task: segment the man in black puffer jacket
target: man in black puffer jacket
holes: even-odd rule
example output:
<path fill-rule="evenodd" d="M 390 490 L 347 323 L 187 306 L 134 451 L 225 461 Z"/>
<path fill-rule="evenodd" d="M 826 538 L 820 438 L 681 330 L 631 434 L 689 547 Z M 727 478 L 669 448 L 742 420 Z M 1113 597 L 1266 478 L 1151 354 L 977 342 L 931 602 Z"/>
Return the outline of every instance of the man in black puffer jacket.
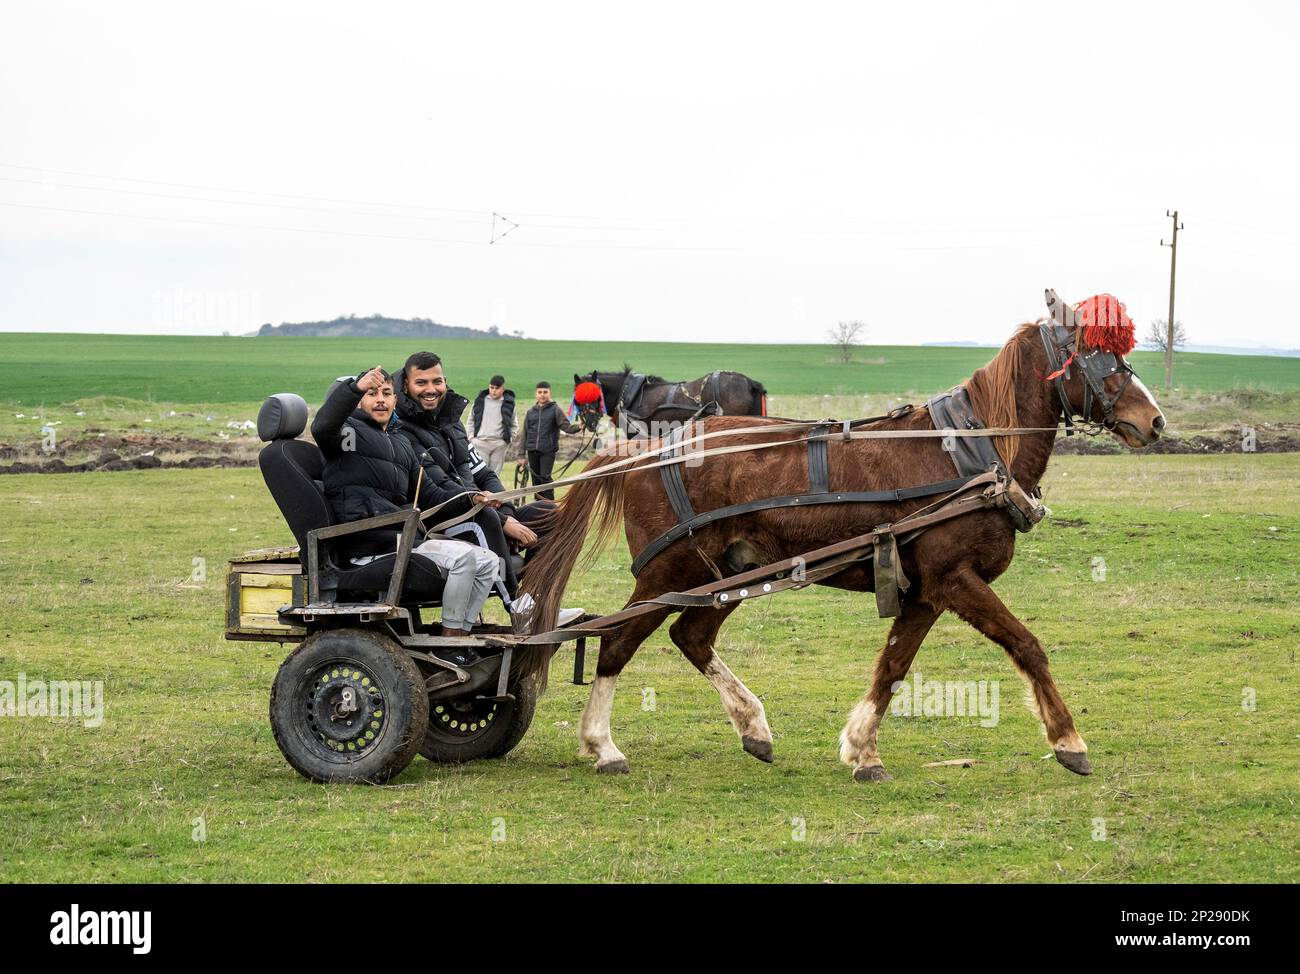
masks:
<path fill-rule="evenodd" d="M 423 465 L 426 477 L 451 496 L 458 492 L 502 492 L 501 482 L 473 448 L 460 418 L 469 402 L 448 387 L 439 356 L 429 352 L 417 352 L 409 357 L 396 381 L 397 417 L 390 427 L 395 435 L 406 438 Z M 521 513 L 513 504 L 499 503 L 479 511 L 472 520 L 448 528 L 447 534 L 474 541 L 506 559 L 505 598 L 510 602 L 515 594 L 516 580 L 510 560 L 512 541 L 522 549 L 538 544 L 538 535 L 523 521 L 540 516 L 545 509 L 539 504 L 530 505 Z M 438 522 L 461 512 L 467 508 L 453 505 L 438 512 Z"/>
<path fill-rule="evenodd" d="M 312 434 L 325 460 L 322 478 L 326 495 L 337 521 L 344 523 L 396 512 L 416 504 L 425 509 L 458 497 L 462 489 L 431 481 L 423 474 L 420 461 L 406 439 L 389 434 L 395 397 L 391 375 L 377 367 L 352 380 L 336 383 L 312 423 Z M 421 558 L 431 562 L 447 576 L 443 594 L 442 635 L 467 635 L 501 572 L 500 560 L 489 550 L 454 540 L 433 537 L 416 545 L 410 565 L 416 566 Z M 341 555 L 356 564 L 365 564 L 395 552 L 397 526 L 347 537 Z M 449 506 L 466 510 L 476 501 L 488 501 L 486 494 L 475 492 Z"/>
<path fill-rule="evenodd" d="M 551 388 L 549 382 L 539 381 L 535 389 L 536 403 L 528 411 L 525 416 L 518 452 L 520 459 L 526 455 L 531 478 L 534 485 L 549 484 L 559 446 L 559 435 L 561 431 L 572 434 L 580 432 L 581 427 L 567 421 L 559 406 L 551 397 Z M 538 491 L 538 499 L 554 500 L 554 491 Z"/>

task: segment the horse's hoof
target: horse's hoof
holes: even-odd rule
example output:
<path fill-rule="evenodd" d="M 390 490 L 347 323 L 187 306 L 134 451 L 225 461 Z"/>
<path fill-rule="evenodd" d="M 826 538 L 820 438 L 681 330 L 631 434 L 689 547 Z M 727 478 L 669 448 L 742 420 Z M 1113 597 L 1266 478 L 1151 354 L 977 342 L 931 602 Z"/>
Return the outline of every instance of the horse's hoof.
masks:
<path fill-rule="evenodd" d="M 742 746 L 745 751 L 761 761 L 768 763 L 773 763 L 773 749 L 771 741 L 763 740 L 747 736 L 742 736 Z"/>
<path fill-rule="evenodd" d="M 602 765 L 597 765 L 596 769 L 598 773 L 605 774 L 630 774 L 630 769 L 626 761 L 621 759 Z"/>
<path fill-rule="evenodd" d="M 1056 750 L 1055 755 L 1057 761 L 1070 771 L 1083 776 L 1092 774 L 1092 767 L 1087 752 Z"/>
<path fill-rule="evenodd" d="M 867 781 L 878 782 L 892 781 L 893 778 L 882 765 L 876 765 L 856 768 L 853 773 L 853 777 L 855 781 L 863 782 Z"/>

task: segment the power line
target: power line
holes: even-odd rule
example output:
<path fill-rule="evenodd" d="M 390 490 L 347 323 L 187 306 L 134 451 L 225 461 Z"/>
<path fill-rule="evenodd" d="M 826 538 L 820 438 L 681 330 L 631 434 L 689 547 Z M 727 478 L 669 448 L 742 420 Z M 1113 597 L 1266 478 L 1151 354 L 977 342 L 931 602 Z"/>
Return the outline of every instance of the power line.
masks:
<path fill-rule="evenodd" d="M 493 227 L 490 237 L 494 242 L 521 225 L 494 212 L 479 214 L 478 218 L 425 216 L 416 214 L 378 213 L 370 211 L 246 200 L 236 200 L 117 187 L 90 186 L 56 181 L 6 176 L 0 176 L 0 182 L 42 186 L 53 186 L 81 191 L 110 193 L 168 200 L 192 201 L 233 206 L 245 206 L 391 219 L 478 225 L 491 219 Z M 529 222 L 529 229 L 546 229 L 564 232 L 667 233 L 691 232 L 678 227 L 622 226 L 598 226 L 575 224 L 554 224 Z M 1074 226 L 998 228 L 998 232 L 1013 233 L 1075 232 L 1085 231 L 1142 229 L 1145 223 Z M 851 236 L 876 235 L 880 230 L 834 228 L 799 232 Z M 503 220 L 510 226 L 498 235 L 495 224 Z M 724 221 L 718 221 L 716 227 L 724 227 Z"/>
<path fill-rule="evenodd" d="M 446 239 L 406 235 L 384 234 L 365 232 L 242 223 L 140 214 L 27 204 L 5 201 L 0 201 L 0 206 L 6 206 L 27 209 L 141 220 L 222 227 L 227 228 L 280 231 L 300 233 L 402 240 L 443 244 L 461 244 L 482 245 L 482 241 L 456 239 Z"/>
<path fill-rule="evenodd" d="M 178 182 L 172 182 L 124 176 L 117 176 L 5 163 L 0 162 L 0 168 L 4 168 L 96 179 L 210 191 L 306 200 L 310 201 L 395 208 L 422 209 L 444 212 L 481 215 L 486 211 L 480 210 L 450 209 L 406 202 L 398 203 L 362 201 L 350 199 L 311 196 Z"/>
<path fill-rule="evenodd" d="M 907 219 L 806 218 L 670 216 L 666 217 L 601 214 L 595 215 L 543 213 L 511 209 L 515 216 L 526 218 L 530 227 L 567 230 L 569 226 L 537 223 L 533 220 L 585 221 L 600 223 L 633 223 L 637 226 L 581 226 L 572 229 L 591 230 L 670 232 L 680 229 L 766 225 L 781 227 L 808 226 L 831 227 L 867 227 L 918 226 L 918 221 Z M 110 181 L 227 193 L 350 205 L 449 213 L 486 220 L 490 217 L 490 208 L 472 209 L 439 207 L 408 201 L 373 201 L 294 194 L 86 172 L 0 162 L 0 168 Z M 1082 229 L 1139 229 L 1141 224 L 1103 224 L 1095 227 L 1025 227 L 1023 232 L 1075 231 Z M 965 222 L 978 225 L 980 229 L 990 229 L 989 222 L 981 217 L 943 219 L 942 226 Z M 233 205 L 275 205 L 241 201 L 199 200 L 206 202 L 227 202 Z M 73 186 L 79 189 L 127 192 L 121 188 Z M 677 223 L 678 227 L 646 226 L 651 223 Z M 49 184 L 49 179 L 32 180 L 32 183 Z M 1105 215 L 1090 209 L 1090 216 Z M 375 214 L 403 218 L 400 214 Z M 1020 232 L 1019 228 L 1001 228 L 1013 232 Z M 1117 215 L 1130 211 L 1108 211 Z M 871 230 L 846 231 L 865 233 Z M 11 177 L 8 181 L 22 182 Z"/>
<path fill-rule="evenodd" d="M 1013 249 L 1068 249 L 1074 247 L 1095 247 L 1099 242 L 1074 240 L 890 246 L 865 248 L 823 247 L 769 247 L 675 246 L 632 244 L 523 241 L 513 237 L 511 243 L 502 245 L 511 248 L 579 250 L 690 252 L 726 252 L 749 253 L 772 251 L 784 253 L 803 253 L 859 251 L 876 252 L 928 252 Z M 230 228 L 421 242 L 438 244 L 488 246 L 487 241 L 453 238 L 440 238 L 414 235 L 247 223 L 119 212 L 0 201 L 0 205 L 23 209 L 140 220 Z M 1117 241 L 1110 244 L 1132 244 L 1136 241 Z"/>
<path fill-rule="evenodd" d="M 172 194 L 116 187 L 106 187 L 88 186 L 50 181 L 0 176 L 0 181 L 43 186 L 51 185 L 65 188 L 95 192 L 104 192 L 164 199 L 205 202 L 234 206 L 252 206 L 268 208 L 297 210 L 347 215 L 357 215 L 379 218 L 415 220 L 467 224 L 480 224 L 488 218 L 488 213 L 481 213 L 477 220 L 464 217 L 440 217 L 409 214 L 387 214 L 365 211 L 246 200 L 234 200 L 178 194 Z"/>

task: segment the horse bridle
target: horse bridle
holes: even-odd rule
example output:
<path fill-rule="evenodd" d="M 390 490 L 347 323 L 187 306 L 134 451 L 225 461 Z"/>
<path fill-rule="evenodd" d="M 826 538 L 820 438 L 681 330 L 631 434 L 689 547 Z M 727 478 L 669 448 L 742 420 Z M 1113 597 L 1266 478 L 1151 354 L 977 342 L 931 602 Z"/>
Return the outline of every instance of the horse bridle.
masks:
<path fill-rule="evenodd" d="M 1112 352 L 1096 349 L 1079 350 L 1076 346 L 1076 329 L 1055 323 L 1049 319 L 1039 323 L 1040 335 L 1047 355 L 1048 365 L 1061 403 L 1067 436 L 1072 434 L 1076 418 L 1083 424 L 1092 423 L 1093 399 L 1100 405 L 1103 413 L 1101 427 L 1107 430 L 1114 430 L 1117 424 L 1113 409 L 1136 374 L 1126 360 Z M 1084 376 L 1082 414 L 1076 414 L 1063 384 L 1070 378 L 1070 364 L 1077 363 Z M 1114 396 L 1107 396 L 1104 380 L 1118 372 L 1124 372 L 1124 381 Z"/>
<path fill-rule="evenodd" d="M 595 433 L 599 425 L 600 419 L 604 414 L 600 401 L 587 404 L 580 404 L 578 408 L 578 414 L 582 421 L 584 428 L 590 433 Z M 577 377 L 583 382 L 590 382 L 600 386 L 599 372 L 593 371 L 590 375 Z"/>

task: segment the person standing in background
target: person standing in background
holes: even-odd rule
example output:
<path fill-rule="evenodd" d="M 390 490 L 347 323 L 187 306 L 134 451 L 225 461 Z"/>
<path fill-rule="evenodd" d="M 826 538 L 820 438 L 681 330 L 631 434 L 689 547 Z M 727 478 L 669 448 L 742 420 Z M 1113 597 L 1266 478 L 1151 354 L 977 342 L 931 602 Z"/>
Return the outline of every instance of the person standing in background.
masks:
<path fill-rule="evenodd" d="M 471 427 L 471 444 L 493 473 L 499 475 L 503 466 L 509 445 L 514 435 L 515 393 L 504 386 L 504 376 L 497 374 L 490 379 L 489 387 L 479 392 L 473 404 Z"/>
<path fill-rule="evenodd" d="M 536 401 L 525 416 L 518 454 L 521 459 L 526 453 L 531 480 L 537 486 L 553 482 L 551 475 L 559 445 L 559 432 L 578 433 L 581 428 L 577 425 L 569 422 L 557 404 L 551 398 L 550 382 L 542 381 L 537 384 L 535 392 Z M 554 491 L 539 491 L 536 496 L 540 499 L 554 500 Z"/>

